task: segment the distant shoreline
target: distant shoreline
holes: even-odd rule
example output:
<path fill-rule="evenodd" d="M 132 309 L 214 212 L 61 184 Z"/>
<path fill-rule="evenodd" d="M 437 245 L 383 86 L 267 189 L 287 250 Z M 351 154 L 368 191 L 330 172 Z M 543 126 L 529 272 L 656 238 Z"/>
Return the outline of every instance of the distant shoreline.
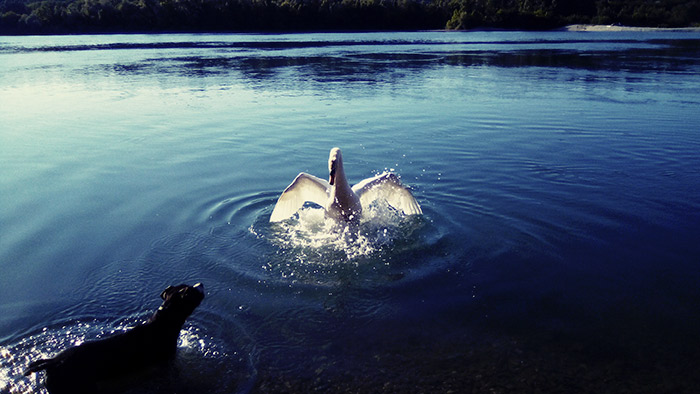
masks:
<path fill-rule="evenodd" d="M 604 25 L 582 24 L 567 25 L 561 30 L 573 32 L 700 32 L 700 27 L 664 28 L 642 27 L 616 25 Z"/>
<path fill-rule="evenodd" d="M 544 31 L 548 30 L 589 32 L 632 32 L 653 31 L 700 32 L 700 0 L 684 0 L 681 6 L 678 0 L 620 0 L 608 1 L 586 0 L 544 0 L 540 1 L 518 0 L 481 1 L 469 0 L 251 0 L 0 0 L 0 35 L 126 33 L 137 32 L 237 32 L 390 31 L 416 31 L 440 29 L 466 31 L 477 29 Z M 666 26 L 669 28 L 647 28 L 641 26 Z"/>

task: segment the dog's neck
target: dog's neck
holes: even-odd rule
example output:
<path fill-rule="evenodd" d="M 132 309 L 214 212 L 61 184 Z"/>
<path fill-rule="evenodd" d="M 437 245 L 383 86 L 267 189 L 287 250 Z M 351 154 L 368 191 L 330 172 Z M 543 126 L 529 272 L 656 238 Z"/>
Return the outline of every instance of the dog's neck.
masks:
<path fill-rule="evenodd" d="M 160 306 L 156 311 L 150 318 L 148 321 L 149 324 L 167 325 L 169 327 L 177 328 L 179 332 L 187 317 L 180 314 L 175 313 L 167 308 L 168 307 Z"/>

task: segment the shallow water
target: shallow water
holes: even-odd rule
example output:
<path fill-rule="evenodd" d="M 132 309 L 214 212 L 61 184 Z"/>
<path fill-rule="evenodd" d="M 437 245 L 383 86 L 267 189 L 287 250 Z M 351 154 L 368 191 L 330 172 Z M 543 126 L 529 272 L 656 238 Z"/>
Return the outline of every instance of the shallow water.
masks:
<path fill-rule="evenodd" d="M 167 370 L 136 385 L 132 392 L 309 392 L 443 392 L 449 390 L 511 392 L 692 391 L 698 385 L 700 306 L 700 35 L 696 33 L 428 32 L 282 35 L 123 35 L 0 38 L 0 392 L 39 392 L 40 380 L 20 376 L 30 360 L 140 323 L 158 306 L 160 291 L 170 284 L 204 282 L 208 296 L 184 326 L 175 363 Z M 400 175 L 419 201 L 425 215 L 405 218 L 379 204 L 366 213 L 358 234 L 337 233 L 317 209 L 308 208 L 287 223 L 267 223 L 277 197 L 300 170 L 325 177 L 329 149 L 341 146 L 351 184 L 388 169 Z"/>

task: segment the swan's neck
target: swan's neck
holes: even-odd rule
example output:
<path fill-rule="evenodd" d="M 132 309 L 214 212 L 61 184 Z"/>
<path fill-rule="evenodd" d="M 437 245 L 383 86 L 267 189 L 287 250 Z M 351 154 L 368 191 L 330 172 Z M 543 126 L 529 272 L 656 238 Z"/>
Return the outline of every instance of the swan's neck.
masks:
<path fill-rule="evenodd" d="M 336 170 L 334 186 L 333 184 L 332 189 L 332 194 L 347 194 L 352 191 L 352 190 L 347 180 L 342 166 L 339 166 L 337 170 Z"/>
<path fill-rule="evenodd" d="M 362 210 L 361 204 L 359 198 L 352 190 L 346 178 L 344 170 L 341 152 L 338 148 L 333 148 L 329 157 L 329 167 L 331 187 L 330 192 L 330 196 L 326 210 L 329 215 L 338 219 L 342 219 L 350 221 L 357 221 Z"/>
<path fill-rule="evenodd" d="M 327 213 L 333 217 L 349 221 L 354 221 L 358 220 L 362 210 L 359 199 L 355 193 L 352 190 L 343 171 L 337 171 L 334 184 L 331 188 L 329 202 L 327 207 Z"/>

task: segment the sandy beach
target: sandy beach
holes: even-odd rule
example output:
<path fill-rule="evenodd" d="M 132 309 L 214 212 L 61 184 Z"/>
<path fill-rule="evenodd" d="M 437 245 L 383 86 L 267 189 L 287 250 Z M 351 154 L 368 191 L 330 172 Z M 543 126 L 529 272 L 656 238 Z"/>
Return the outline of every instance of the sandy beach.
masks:
<path fill-rule="evenodd" d="M 581 32 L 585 31 L 590 32 L 634 32 L 657 31 L 680 32 L 700 32 L 700 27 L 672 28 L 637 27 L 617 25 L 598 25 L 577 24 L 564 27 L 564 30 Z"/>

